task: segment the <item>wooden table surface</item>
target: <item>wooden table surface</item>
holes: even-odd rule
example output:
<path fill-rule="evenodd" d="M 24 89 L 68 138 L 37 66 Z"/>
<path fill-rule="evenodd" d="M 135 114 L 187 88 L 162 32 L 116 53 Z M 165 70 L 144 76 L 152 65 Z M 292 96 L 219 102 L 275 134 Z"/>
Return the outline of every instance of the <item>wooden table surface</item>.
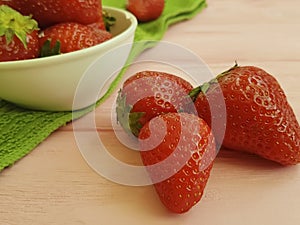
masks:
<path fill-rule="evenodd" d="M 300 166 L 283 167 L 257 157 L 236 152 L 222 151 L 218 155 L 203 197 L 200 203 L 189 212 L 183 215 L 174 215 L 166 211 L 159 201 L 152 186 L 136 186 L 122 185 L 106 179 L 91 169 L 81 155 L 77 145 L 73 130 L 73 124 L 69 124 L 55 132 L 28 155 L 11 167 L 6 169 L 0 173 L 0 225 L 36 225 L 49 224 L 62 225 L 137 224 L 165 224 L 237 225 L 274 224 L 298 225 L 300 220 Z M 254 65 L 265 69 L 276 77 L 285 91 L 298 119 L 300 119 L 300 73 L 300 1 L 294 0 L 281 1 L 277 0 L 262 0 L 258 1 L 244 0 L 210 0 L 205 10 L 193 19 L 171 26 L 163 40 L 177 44 L 191 50 L 203 60 L 215 74 L 219 73 L 233 65 L 236 59 L 240 65 Z M 127 154 L 117 148 L 118 143 L 113 134 L 109 118 L 111 109 L 108 101 L 95 110 L 96 129 L 106 144 L 111 145 L 114 156 L 127 163 L 134 163 L 138 161 L 136 154 Z"/>

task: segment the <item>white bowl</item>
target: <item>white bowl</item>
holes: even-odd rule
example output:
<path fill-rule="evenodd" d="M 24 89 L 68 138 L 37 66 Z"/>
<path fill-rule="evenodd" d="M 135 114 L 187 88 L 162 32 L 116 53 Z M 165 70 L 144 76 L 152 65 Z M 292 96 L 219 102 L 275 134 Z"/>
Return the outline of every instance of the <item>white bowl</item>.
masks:
<path fill-rule="evenodd" d="M 96 73 L 94 78 L 90 80 L 91 84 L 98 82 L 100 88 L 105 82 L 110 75 L 114 72 L 115 68 L 122 68 L 126 61 L 133 43 L 135 30 L 137 26 L 137 20 L 133 15 L 125 10 L 104 6 L 103 9 L 107 11 L 117 19 L 116 23 L 111 29 L 111 33 L 113 34 L 113 38 L 101 44 L 92 47 L 77 51 L 60 55 L 42 58 L 26 60 L 5 62 L 0 62 L 0 98 L 27 108 L 40 110 L 59 111 L 67 111 L 80 109 L 88 106 L 94 103 L 95 99 L 88 99 L 82 98 L 82 101 L 77 101 L 74 109 L 73 102 L 77 86 L 88 68 L 97 60 L 97 64 L 99 69 Z M 126 46 L 117 58 L 112 54 L 105 54 L 120 46 Z M 89 86 L 85 84 L 87 93 Z M 101 56 L 101 61 L 97 59 Z M 108 68 L 107 64 L 112 64 Z"/>

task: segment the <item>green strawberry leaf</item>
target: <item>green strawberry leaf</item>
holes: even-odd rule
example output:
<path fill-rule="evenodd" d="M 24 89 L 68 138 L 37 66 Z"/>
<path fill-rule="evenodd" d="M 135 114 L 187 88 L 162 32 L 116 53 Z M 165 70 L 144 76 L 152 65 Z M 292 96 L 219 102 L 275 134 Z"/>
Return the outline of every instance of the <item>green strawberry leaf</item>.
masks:
<path fill-rule="evenodd" d="M 120 90 L 117 97 L 117 104 L 116 109 L 117 117 L 117 121 L 122 127 L 125 131 L 125 132 L 129 134 L 131 133 L 135 135 L 136 136 L 138 136 L 139 132 L 142 127 L 141 122 L 140 124 L 139 119 L 146 113 L 142 112 L 131 112 L 132 106 L 126 103 L 126 95 L 122 94 L 122 90 Z"/>
<path fill-rule="evenodd" d="M 140 131 L 142 127 L 142 125 L 139 121 L 140 118 L 145 115 L 145 112 L 133 112 L 129 114 L 129 123 L 131 131 L 137 138 L 138 136 Z"/>
<path fill-rule="evenodd" d="M 128 120 L 129 120 L 129 114 L 132 108 L 132 106 L 126 104 L 126 96 L 122 94 L 122 90 L 120 89 L 118 93 L 117 100 L 116 112 L 117 114 L 117 121 L 123 128 L 127 133 L 129 133 L 131 132 Z"/>
<path fill-rule="evenodd" d="M 109 31 L 110 31 L 110 29 L 116 22 L 116 18 L 110 15 L 107 11 L 103 10 L 103 18 L 106 30 Z"/>
<path fill-rule="evenodd" d="M 59 41 L 56 41 L 53 47 L 51 47 L 51 42 L 52 41 L 48 40 L 47 41 L 46 40 L 41 48 L 40 55 L 40 57 L 46 57 L 50 56 L 57 55 L 61 54 L 60 48 L 61 44 Z"/>
<path fill-rule="evenodd" d="M 35 30 L 39 30 L 37 21 L 35 21 L 31 16 L 24 16 L 17 11 L 13 9 L 6 5 L 1 5 L 0 8 L 0 36 L 5 36 L 7 45 L 8 44 L 10 44 L 14 36 L 15 36 L 22 42 L 25 47 L 26 49 L 27 47 L 27 35 L 34 31 Z"/>

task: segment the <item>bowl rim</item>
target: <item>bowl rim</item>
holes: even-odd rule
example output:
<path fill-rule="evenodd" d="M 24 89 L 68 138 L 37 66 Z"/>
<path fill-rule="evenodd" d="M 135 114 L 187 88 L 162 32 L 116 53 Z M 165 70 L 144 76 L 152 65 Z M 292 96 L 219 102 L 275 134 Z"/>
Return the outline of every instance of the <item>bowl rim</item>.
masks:
<path fill-rule="evenodd" d="M 72 60 L 81 57 L 87 54 L 93 54 L 98 51 L 99 48 L 105 48 L 113 43 L 127 38 L 133 33 L 134 33 L 138 24 L 136 17 L 131 13 L 127 10 L 114 7 L 107 6 L 103 6 L 103 10 L 114 11 L 125 14 L 125 16 L 131 23 L 126 30 L 110 39 L 100 44 L 83 49 L 72 52 L 47 57 L 30 59 L 2 62 L 0 62 L 0 69 L 7 69 L 16 66 L 24 68 L 25 67 L 31 67 L 37 64 L 40 66 L 47 64 L 60 63 Z"/>

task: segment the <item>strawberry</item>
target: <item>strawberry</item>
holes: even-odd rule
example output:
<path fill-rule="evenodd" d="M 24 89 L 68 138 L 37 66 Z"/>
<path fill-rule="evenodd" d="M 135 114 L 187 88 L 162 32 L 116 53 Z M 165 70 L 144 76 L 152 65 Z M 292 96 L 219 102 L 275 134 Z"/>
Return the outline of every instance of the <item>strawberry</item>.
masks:
<path fill-rule="evenodd" d="M 19 11 L 24 15 L 31 15 L 37 21 L 40 27 L 43 28 L 59 23 L 66 22 L 76 22 L 84 24 L 98 23 L 102 24 L 102 4 L 101 0 L 37 0 L 2 0 L 2 4 L 6 4 Z"/>
<path fill-rule="evenodd" d="M 156 19 L 160 17 L 164 9 L 165 4 L 164 0 L 128 0 L 126 7 L 128 11 L 129 11 L 135 15 L 140 22 L 148 22 Z"/>
<path fill-rule="evenodd" d="M 171 112 L 183 111 L 189 99 L 192 104 L 191 99 L 186 97 L 193 87 L 189 82 L 175 75 L 163 72 L 151 71 L 141 71 L 130 77 L 125 81 L 122 88 L 119 92 L 117 100 L 117 117 L 118 121 L 127 133 L 132 133 L 136 136 L 138 136 L 139 131 L 144 124 L 152 118 L 158 115 Z"/>
<path fill-rule="evenodd" d="M 19 13 L 8 6 L 2 4 L 0 7 L 0 61 L 10 61 L 35 58 L 39 55 L 38 34 L 38 29 L 37 22 L 29 16 L 24 16 Z"/>
<path fill-rule="evenodd" d="M 68 23 L 62 23 L 54 25 L 43 30 L 40 34 L 40 47 L 43 48 L 48 39 L 51 43 L 50 46 L 53 47 L 58 41 L 60 44 L 60 53 L 66 53 L 71 52 L 96 45 L 105 41 L 111 38 L 112 36 L 110 33 L 104 30 L 94 29 L 90 26 L 77 23 L 70 22 Z"/>
<path fill-rule="evenodd" d="M 143 164 L 145 165 L 150 177 L 154 184 L 155 189 L 161 201 L 171 212 L 178 213 L 185 213 L 201 200 L 205 187 L 210 175 L 216 153 L 215 142 L 210 128 L 204 120 L 193 114 L 183 113 L 168 113 L 156 117 L 152 119 L 144 125 L 139 134 L 140 152 Z"/>
<path fill-rule="evenodd" d="M 214 131 L 217 140 L 218 132 L 226 127 L 224 139 L 223 141 L 219 139 L 224 147 L 235 150 L 239 150 L 256 154 L 262 157 L 279 163 L 283 165 L 291 165 L 299 163 L 300 159 L 300 128 L 293 110 L 288 102 L 284 91 L 274 77 L 262 69 L 252 66 L 246 66 L 242 67 L 235 65 L 234 67 L 224 72 L 208 83 L 194 90 L 194 96 L 197 91 L 195 105 L 199 115 L 211 125 L 211 118 L 220 117 L 226 117 L 227 125 L 219 124 Z M 217 106 L 221 92 L 224 96 L 227 115 L 215 113 L 212 115 L 208 104 Z"/>

